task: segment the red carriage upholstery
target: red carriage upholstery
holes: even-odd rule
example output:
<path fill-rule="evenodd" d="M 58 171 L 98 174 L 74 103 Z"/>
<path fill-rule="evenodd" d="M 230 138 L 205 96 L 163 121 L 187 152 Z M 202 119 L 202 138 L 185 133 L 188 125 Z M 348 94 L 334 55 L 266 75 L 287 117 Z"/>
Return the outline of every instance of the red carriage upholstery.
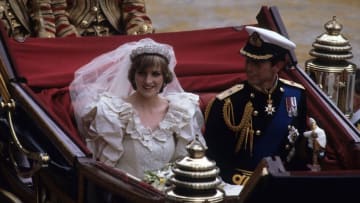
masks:
<path fill-rule="evenodd" d="M 244 58 L 239 54 L 239 50 L 247 40 L 247 33 L 240 28 L 228 27 L 212 29 L 169 33 L 161 33 L 145 36 L 117 36 L 98 38 L 94 37 L 78 38 L 61 38 L 51 39 L 29 38 L 22 42 L 18 42 L 12 39 L 6 39 L 10 55 L 16 74 L 16 80 L 23 81 L 32 96 L 72 139 L 82 148 L 85 153 L 90 154 L 76 128 L 74 121 L 67 87 L 73 78 L 74 71 L 95 57 L 103 53 L 114 49 L 125 42 L 137 40 L 143 37 L 150 37 L 157 41 L 170 44 L 174 47 L 178 62 L 175 70 L 180 82 L 185 90 L 191 92 L 199 94 L 201 99 L 201 107 L 204 109 L 209 99 L 219 92 L 246 78 L 244 71 Z M 308 91 L 308 105 L 309 115 L 319 120 L 319 125 L 327 131 L 329 141 L 325 163 L 325 168 L 333 169 L 360 168 L 359 158 L 360 150 L 359 143 L 354 142 L 353 137 L 349 135 L 349 127 L 341 123 L 337 115 L 323 100 L 319 98 L 318 94 L 299 73 L 297 68 L 285 70 L 280 76 L 290 78 L 303 84 Z"/>
<path fill-rule="evenodd" d="M 12 39 L 8 40 L 10 52 L 18 79 L 24 81 L 27 86 L 31 89 L 30 93 L 50 115 L 71 137 L 75 141 L 81 146 L 84 151 L 88 151 L 87 150 L 77 131 L 73 118 L 71 105 L 67 87 L 73 78 L 74 71 L 91 60 L 95 57 L 103 53 L 114 49 L 126 42 L 140 39 L 139 36 L 112 36 L 114 37 L 98 38 L 93 37 L 81 38 L 66 38 L 48 39 L 30 38 L 25 40 L 25 42 L 18 42 Z M 214 96 L 214 94 L 227 88 L 238 81 L 245 79 L 243 68 L 244 60 L 239 54 L 239 49 L 244 43 L 247 37 L 247 32 L 230 27 L 226 28 L 221 28 L 188 32 L 159 34 L 141 37 L 151 37 L 155 40 L 161 42 L 171 44 L 174 48 L 178 62 L 175 70 L 180 82 L 185 90 L 191 92 L 198 93 L 201 98 L 201 106 L 204 110 L 207 101 Z"/>

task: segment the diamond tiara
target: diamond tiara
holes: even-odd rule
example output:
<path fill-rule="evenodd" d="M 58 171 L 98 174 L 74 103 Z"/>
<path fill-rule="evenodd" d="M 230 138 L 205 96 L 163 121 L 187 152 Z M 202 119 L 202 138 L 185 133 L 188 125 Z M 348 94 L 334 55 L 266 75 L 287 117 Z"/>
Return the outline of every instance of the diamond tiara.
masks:
<path fill-rule="evenodd" d="M 138 56 L 144 54 L 155 54 L 163 56 L 169 62 L 170 62 L 171 56 L 168 48 L 162 45 L 150 44 L 148 44 L 143 46 L 135 48 L 131 53 L 130 56 L 131 60 L 132 60 Z"/>

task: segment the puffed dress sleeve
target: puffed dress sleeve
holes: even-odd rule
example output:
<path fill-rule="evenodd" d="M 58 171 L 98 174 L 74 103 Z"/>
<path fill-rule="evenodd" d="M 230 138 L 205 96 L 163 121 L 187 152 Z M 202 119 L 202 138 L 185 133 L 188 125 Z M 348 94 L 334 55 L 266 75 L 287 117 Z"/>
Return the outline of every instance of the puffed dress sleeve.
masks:
<path fill-rule="evenodd" d="M 202 129 L 204 124 L 204 118 L 199 106 L 199 96 L 191 93 L 174 93 L 170 95 L 169 94 L 168 98 L 172 107 L 172 112 L 170 112 L 172 119 L 169 119 L 176 125 L 173 125 L 173 132 L 175 132 L 176 143 L 175 152 L 173 157 L 173 161 L 187 155 L 186 146 L 193 140 L 198 136 L 200 141 L 206 146 L 205 140 L 202 133 Z"/>
<path fill-rule="evenodd" d="M 84 107 L 89 112 L 82 117 L 82 122 L 84 127 L 83 132 L 88 148 L 93 152 L 95 158 L 111 166 L 115 166 L 119 161 L 122 156 L 124 151 L 123 142 L 124 132 L 125 126 L 131 117 L 132 110 L 131 105 L 125 102 L 120 98 L 105 94 L 101 94 L 96 102 L 89 104 Z"/>

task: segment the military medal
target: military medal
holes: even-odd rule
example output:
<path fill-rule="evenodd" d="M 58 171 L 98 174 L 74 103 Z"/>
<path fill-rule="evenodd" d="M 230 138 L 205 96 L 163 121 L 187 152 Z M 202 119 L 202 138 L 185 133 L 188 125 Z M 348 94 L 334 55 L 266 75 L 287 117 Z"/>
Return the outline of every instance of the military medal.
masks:
<path fill-rule="evenodd" d="M 267 106 L 265 108 L 265 113 L 266 111 L 267 115 L 273 115 L 274 111 L 275 113 L 275 108 L 272 104 L 273 102 L 271 98 L 271 94 L 268 95 Z"/>
<path fill-rule="evenodd" d="M 288 114 L 289 117 L 296 117 L 298 114 L 297 108 L 297 104 L 296 97 L 286 97 L 286 107 Z"/>

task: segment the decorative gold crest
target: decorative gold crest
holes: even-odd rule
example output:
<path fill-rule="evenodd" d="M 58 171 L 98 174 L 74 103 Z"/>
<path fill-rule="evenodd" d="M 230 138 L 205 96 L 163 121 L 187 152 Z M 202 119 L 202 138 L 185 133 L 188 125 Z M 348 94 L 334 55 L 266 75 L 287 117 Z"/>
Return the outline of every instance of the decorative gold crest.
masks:
<path fill-rule="evenodd" d="M 257 32 L 253 32 L 251 36 L 250 35 L 249 43 L 253 46 L 257 47 L 261 47 L 263 43 L 262 39 L 261 39 L 259 34 Z"/>

